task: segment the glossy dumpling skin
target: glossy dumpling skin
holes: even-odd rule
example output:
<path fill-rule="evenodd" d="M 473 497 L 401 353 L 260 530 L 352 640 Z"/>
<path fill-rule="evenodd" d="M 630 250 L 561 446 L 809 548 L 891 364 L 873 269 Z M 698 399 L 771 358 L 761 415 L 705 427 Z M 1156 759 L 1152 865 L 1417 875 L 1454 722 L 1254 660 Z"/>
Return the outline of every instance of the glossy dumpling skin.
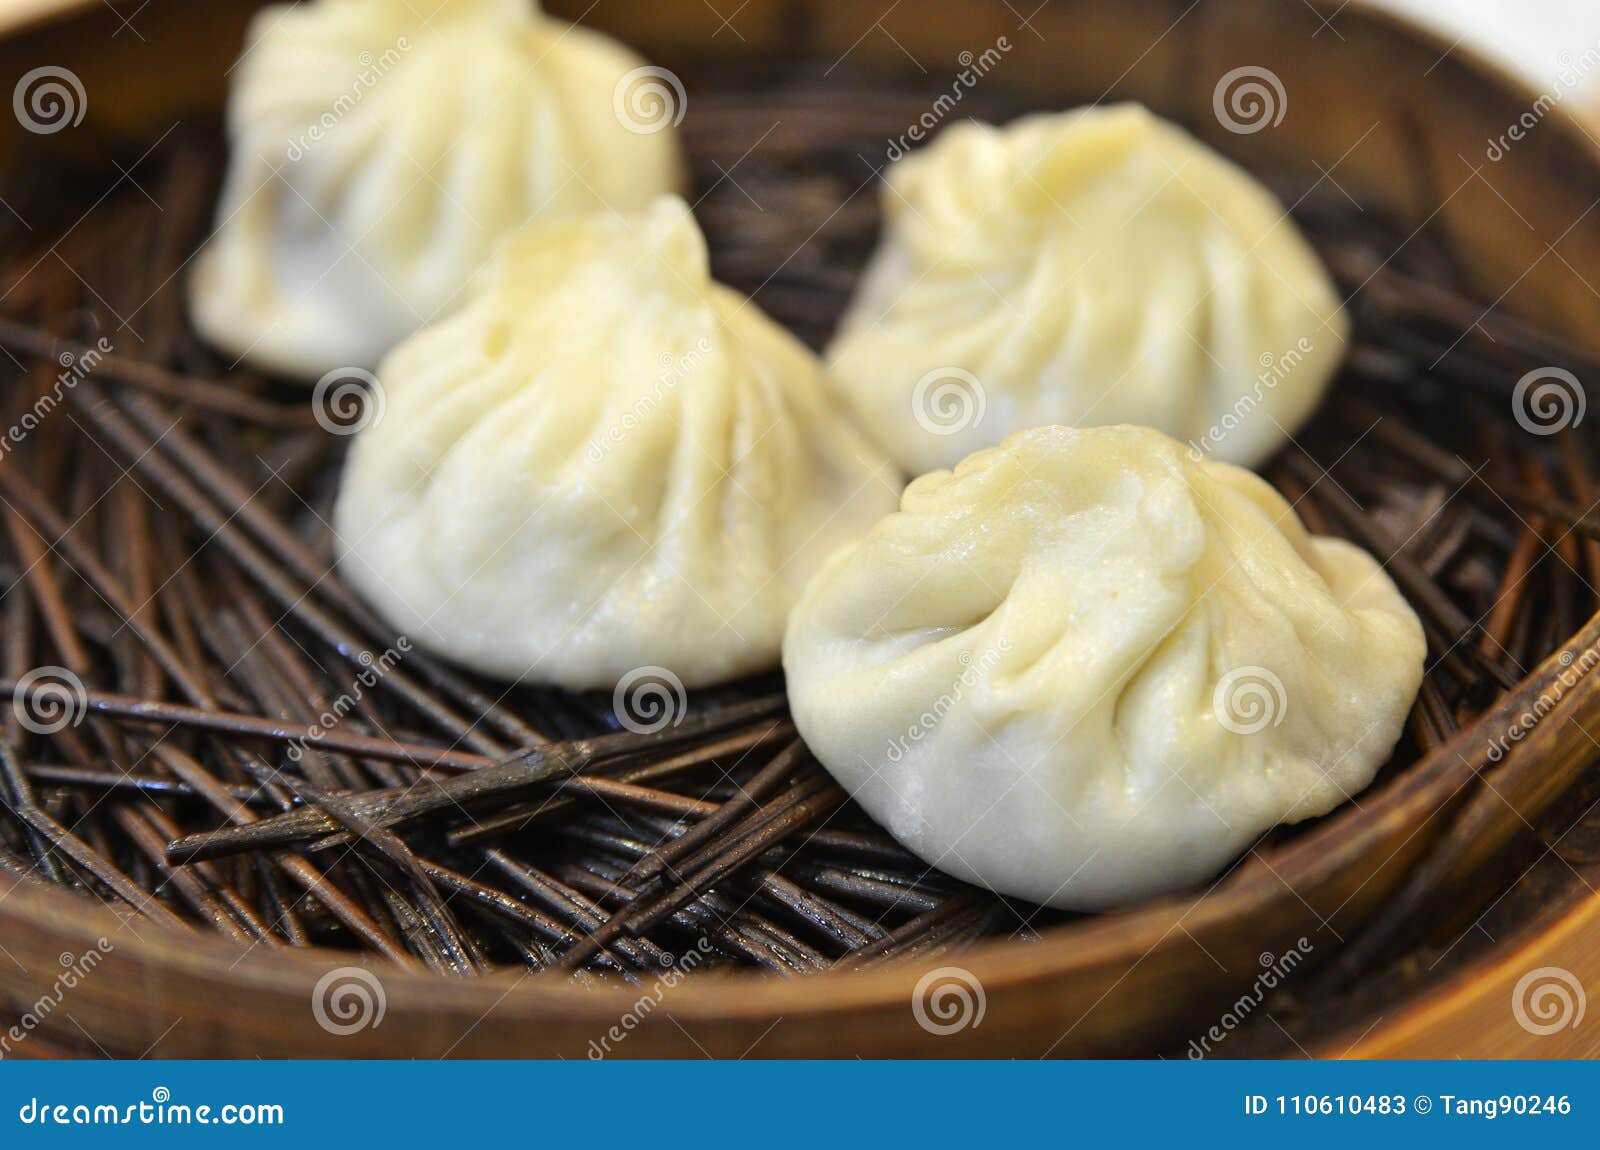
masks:
<path fill-rule="evenodd" d="M 1180 129 L 1134 104 L 1026 117 L 1003 127 L 964 121 L 887 170 L 882 241 L 826 355 L 842 394 L 893 458 L 911 474 L 948 466 L 1020 429 L 1055 423 L 1078 426 L 1142 423 L 1199 445 L 1205 454 L 1251 467 L 1263 460 L 1310 415 L 1342 356 L 1349 324 L 1328 274 L 1279 201 L 1250 175 Z"/>
<path fill-rule="evenodd" d="M 335 368 L 373 368 L 383 353 L 451 307 L 502 235 L 532 218 L 598 210 L 633 211 L 681 185 L 682 164 L 675 127 L 637 132 L 614 106 L 620 83 L 645 62 L 610 37 L 545 16 L 533 0 L 317 0 L 299 6 L 266 8 L 255 18 L 231 82 L 228 110 L 230 160 L 213 234 L 198 258 L 188 289 L 195 326 L 209 341 L 251 365 L 312 380 Z"/>
<path fill-rule="evenodd" d="M 812 581 L 790 619 L 783 657 L 794 718 L 815 755 L 888 831 L 931 865 L 998 891 L 1066 909 L 1102 909 L 1204 883 L 1273 826 L 1326 813 L 1366 786 L 1392 750 L 1421 681 L 1426 646 L 1418 619 L 1372 556 L 1344 541 L 1309 536 L 1283 498 L 1253 474 L 1228 464 L 1192 461 L 1182 445 L 1150 429 L 1119 426 L 1085 430 L 1051 427 L 1027 431 L 908 486 L 900 510 L 832 559 Z"/>
<path fill-rule="evenodd" d="M 539 224 L 508 239 L 465 309 L 400 346 L 379 368 L 384 413 L 355 437 L 334 517 L 343 573 L 401 633 L 483 673 L 579 689 L 610 688 L 632 668 L 664 667 L 690 687 L 776 667 L 787 613 L 807 579 L 831 551 L 856 539 L 897 504 L 901 478 L 833 403 L 816 357 L 742 296 L 710 280 L 704 239 L 682 201 L 666 197 L 641 214 Z"/>

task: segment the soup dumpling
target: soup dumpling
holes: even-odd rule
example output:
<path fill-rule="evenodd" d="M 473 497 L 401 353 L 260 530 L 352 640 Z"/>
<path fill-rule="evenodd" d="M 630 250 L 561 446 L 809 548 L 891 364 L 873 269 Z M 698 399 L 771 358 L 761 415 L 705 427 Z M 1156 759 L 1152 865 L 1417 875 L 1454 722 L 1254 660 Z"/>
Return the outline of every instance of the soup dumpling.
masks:
<path fill-rule="evenodd" d="M 607 36 L 545 16 L 533 0 L 318 0 L 303 5 L 267 8 L 255 18 L 232 81 L 227 114 L 231 156 L 213 235 L 199 256 L 189 286 L 192 317 L 202 336 L 251 365 L 312 380 L 334 369 L 374 367 L 385 351 L 450 308 L 503 234 L 532 218 L 600 210 L 633 211 L 681 185 L 682 162 L 673 121 L 684 105 L 631 50 Z M 640 86 L 659 88 L 676 107 L 655 108 L 665 119 L 640 120 L 632 102 Z"/>
<path fill-rule="evenodd" d="M 412 639 L 483 673 L 578 689 L 609 688 L 631 669 L 662 666 L 689 687 L 776 667 L 786 616 L 808 577 L 832 550 L 857 538 L 897 504 L 899 475 L 834 404 L 817 358 L 740 294 L 711 281 L 704 239 L 682 200 L 666 197 L 634 217 L 594 216 L 535 225 L 508 238 L 463 310 L 412 338 L 385 358 L 378 374 L 381 401 L 353 444 L 334 513 L 342 572 L 391 624 Z"/>
<path fill-rule="evenodd" d="M 1258 465 L 1309 417 L 1341 358 L 1349 324 L 1329 276 L 1278 200 L 1249 174 L 1181 130 L 1135 104 L 1029 116 L 1003 127 L 964 121 L 889 169 L 884 193 L 885 235 L 826 355 L 842 395 L 895 461 L 912 474 L 947 466 L 1019 429 L 1050 424 L 1089 426 L 1132 423 L 1155 427 L 1229 462 Z"/>
<path fill-rule="evenodd" d="M 1037 428 L 910 483 L 898 512 L 834 556 L 809 584 L 789 622 L 783 658 L 795 722 L 817 758 L 891 834 L 931 865 L 994 890 L 1062 908 L 1098 910 L 1208 881 L 1271 827 L 1326 813 L 1368 785 L 1396 742 L 1421 682 L 1426 645 L 1419 620 L 1374 558 L 1346 541 L 1309 536 L 1283 498 L 1255 475 L 1229 464 L 1192 461 L 1183 445 L 1151 429 L 1121 426 L 1097 429 Z"/>

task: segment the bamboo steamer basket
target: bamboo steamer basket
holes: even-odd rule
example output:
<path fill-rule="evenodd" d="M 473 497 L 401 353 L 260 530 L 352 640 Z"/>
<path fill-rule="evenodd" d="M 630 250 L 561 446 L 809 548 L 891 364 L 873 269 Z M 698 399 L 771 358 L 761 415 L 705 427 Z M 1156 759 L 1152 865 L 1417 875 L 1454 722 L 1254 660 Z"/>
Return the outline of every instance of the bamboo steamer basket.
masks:
<path fill-rule="evenodd" d="M 1479 59 L 1361 4 L 1260 0 L 1191 4 L 1184 0 L 1055 0 L 1020 24 L 1016 9 L 997 0 L 932 0 L 879 13 L 845 1 L 750 0 L 726 21 L 709 4 L 608 0 L 582 16 L 661 62 L 779 49 L 903 74 L 914 58 L 947 62 L 1007 35 L 1018 48 L 995 79 L 1047 107 L 1132 98 L 1198 127 L 1218 149 L 1253 162 L 1324 172 L 1376 199 L 1406 226 L 1430 222 L 1448 236 L 1477 295 L 1600 355 L 1600 299 L 1583 279 L 1600 267 L 1600 147 L 1560 105 L 1486 176 L 1478 158 L 1539 96 Z M 627 1056 L 1094 1056 L 1144 1052 L 1214 1018 L 1259 971 L 1258 958 L 1326 928 L 1347 935 L 1393 898 L 1459 813 L 1489 732 L 1503 729 L 1551 687 L 1564 666 L 1552 657 L 1450 743 L 1272 853 L 1248 858 L 1204 897 L 1171 898 L 1048 930 L 1038 943 L 986 942 L 958 959 L 987 993 L 982 1024 L 943 1036 L 919 1027 L 910 1006 L 922 967 L 903 963 L 795 980 L 707 973 L 675 985 L 662 1009 L 642 1015 L 615 1052 Z M 637 1009 L 638 991 L 508 972 L 469 982 L 385 969 L 386 1010 L 381 1026 L 336 1038 L 317 1025 L 309 1006 L 318 979 L 350 956 L 287 951 L 246 955 L 218 939 L 147 930 L 119 941 L 70 1000 L 71 1019 L 109 1053 L 174 1057 L 453 1056 L 586 1056 L 591 1042 Z M 133 140 L 153 138 L 180 110 L 218 105 L 252 4 L 154 2 L 126 16 L 95 0 L 31 0 L 0 9 L 0 61 L 13 79 L 43 60 L 69 67 L 83 80 L 94 127 Z M 1506 996 L 1520 972 L 1556 957 L 1589 985 L 1600 985 L 1600 909 L 1593 898 L 1548 905 L 1518 936 L 1367 1032 L 1363 1023 L 1324 1053 L 1554 1053 L 1509 1024 Z M 22 883 L 0 905 L 0 1014 L 20 1012 L 49 989 L 63 955 L 88 951 L 118 923 L 109 912 L 39 884 Z M 1582 733 L 1600 723 L 1600 676 L 1563 690 L 1553 711 L 1492 770 L 1507 803 L 1531 819 L 1595 761 L 1597 744 Z M 1253 64 L 1293 79 L 1286 117 L 1278 130 L 1240 136 L 1223 131 L 1210 112 L 1217 76 Z M 38 1031 L 35 1050 L 82 1041 L 60 1016 Z M 1452 864 L 1463 879 L 1500 845 L 1492 835 Z M 1596 1053 L 1594 1030 L 1576 1031 L 1562 1051 Z M 1600 642 L 1599 616 L 1571 639 L 1572 651 Z M 582 5 L 548 4 L 574 16 Z"/>

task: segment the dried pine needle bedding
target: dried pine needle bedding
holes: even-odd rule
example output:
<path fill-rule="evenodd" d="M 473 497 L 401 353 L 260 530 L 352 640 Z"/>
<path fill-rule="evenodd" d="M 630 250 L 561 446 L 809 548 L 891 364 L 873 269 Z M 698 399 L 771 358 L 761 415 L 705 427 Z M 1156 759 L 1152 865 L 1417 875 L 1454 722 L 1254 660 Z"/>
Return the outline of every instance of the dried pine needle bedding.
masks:
<path fill-rule="evenodd" d="M 187 325 L 181 269 L 207 230 L 224 153 L 215 125 L 175 130 L 117 181 L 115 168 L 82 167 L 37 139 L 12 164 L 4 197 L 30 225 L 5 224 L 0 343 L 9 353 L 3 423 L 28 429 L 0 460 L 1 687 L 18 699 L 0 742 L 0 871 L 61 886 L 167 928 L 215 931 L 242 947 L 331 947 L 465 977 L 507 965 L 569 972 L 578 979 L 634 979 L 703 937 L 710 943 L 702 969 L 756 968 L 782 977 L 958 951 L 983 938 L 1031 939 L 1078 917 L 971 888 L 912 857 L 856 807 L 799 743 L 777 674 L 677 696 L 672 683 L 641 678 L 614 694 L 503 686 L 447 666 L 391 630 L 331 569 L 330 511 L 354 406 L 308 404 L 304 389 L 229 368 Z M 1585 358 L 1534 327 L 1487 313 L 1461 284 L 1438 237 L 1390 227 L 1325 183 L 1264 171 L 1350 299 L 1351 351 L 1318 415 L 1262 472 L 1314 532 L 1348 539 L 1378 556 L 1423 623 L 1428 674 L 1379 785 L 1402 774 L 1515 684 L 1592 614 L 1600 554 L 1589 424 L 1531 435 L 1512 401 L 1519 379 L 1553 361 L 1578 370 Z M 884 146 L 926 103 L 917 90 L 769 83 L 756 92 L 725 71 L 698 85 L 683 131 L 713 272 L 814 348 L 829 339 L 878 236 L 877 174 Z M 1343 960 L 1358 967 L 1410 953 L 1402 917 L 1389 916 Z M 998 122 L 1027 109 L 975 92 L 970 112 Z M 1250 852 L 1268 859 L 1305 827 L 1269 832 Z M 1407 910 L 1430 896 L 1425 884 L 1407 889 Z"/>

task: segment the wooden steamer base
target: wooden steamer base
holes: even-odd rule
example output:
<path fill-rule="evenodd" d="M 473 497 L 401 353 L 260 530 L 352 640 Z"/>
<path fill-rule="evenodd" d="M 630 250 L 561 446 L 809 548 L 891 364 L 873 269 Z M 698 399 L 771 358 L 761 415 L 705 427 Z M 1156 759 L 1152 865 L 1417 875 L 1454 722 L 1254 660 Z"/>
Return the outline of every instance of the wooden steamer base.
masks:
<path fill-rule="evenodd" d="M 903 73 L 907 54 L 944 68 L 1006 35 L 1018 46 L 996 79 L 1052 108 L 1106 98 L 1138 98 L 1245 160 L 1335 173 L 1340 184 L 1372 191 L 1398 219 L 1443 230 L 1480 297 L 1537 322 L 1594 356 L 1600 351 L 1600 267 L 1600 149 L 1559 105 L 1487 176 L 1473 175 L 1488 142 L 1519 121 L 1538 97 L 1484 63 L 1360 5 L 1269 0 L 1190 4 L 1185 0 L 1055 0 L 1020 29 L 1014 9 L 996 0 L 928 0 L 878 17 L 853 3 L 749 0 L 731 36 L 708 4 L 605 0 L 584 18 L 668 65 L 682 56 L 786 51 Z M 1267 865 L 1250 858 L 1204 899 L 1173 898 L 1049 931 L 1036 943 L 985 942 L 959 959 L 987 991 L 982 1024 L 943 1038 L 918 1027 L 909 1006 L 920 967 L 897 965 L 791 980 L 712 974 L 688 979 L 617 1048 L 625 1056 L 1085 1056 L 1182 1051 L 1175 1037 L 1211 1024 L 1259 969 L 1258 959 L 1329 923 L 1347 940 L 1388 903 L 1453 823 L 1486 731 L 1505 729 L 1563 670 L 1553 657 L 1454 742 L 1300 836 Z M 136 937 L 110 912 L 42 885 L 23 883 L 0 903 L 0 1024 L 47 993 L 65 955 L 82 955 L 107 936 L 115 946 L 69 1001 L 20 1051 L 179 1056 L 587 1056 L 589 1043 L 634 1006 L 639 991 L 507 972 L 468 982 L 385 968 L 386 1014 L 381 1027 L 332 1039 L 308 1009 L 316 982 L 335 964 L 326 952 L 247 955 L 214 937 L 143 928 Z M 43 61 L 72 68 L 88 89 L 88 122 L 102 136 L 149 140 L 186 109 L 216 107 L 251 4 L 154 1 L 130 15 L 136 35 L 101 0 L 33 0 L 0 10 L 0 75 L 13 79 Z M 1350 1019 L 1345 1033 L 1312 1051 L 1323 1056 L 1590 1056 L 1600 1053 L 1600 1016 L 1545 1038 L 1517 1026 L 1509 1005 L 1518 978 L 1537 966 L 1561 966 L 1600 993 L 1600 901 L 1581 885 L 1482 958 L 1408 999 Z M 1580 680 L 1496 769 L 1506 801 L 1531 820 L 1594 764 L 1600 742 L 1600 675 Z M 1216 77 L 1242 65 L 1267 65 L 1290 82 L 1290 107 L 1281 127 L 1249 136 L 1224 133 L 1210 112 Z M 1489 839 L 1454 862 L 1462 881 L 1504 844 Z M 1600 621 L 1590 620 L 1569 649 L 1600 641 Z"/>

